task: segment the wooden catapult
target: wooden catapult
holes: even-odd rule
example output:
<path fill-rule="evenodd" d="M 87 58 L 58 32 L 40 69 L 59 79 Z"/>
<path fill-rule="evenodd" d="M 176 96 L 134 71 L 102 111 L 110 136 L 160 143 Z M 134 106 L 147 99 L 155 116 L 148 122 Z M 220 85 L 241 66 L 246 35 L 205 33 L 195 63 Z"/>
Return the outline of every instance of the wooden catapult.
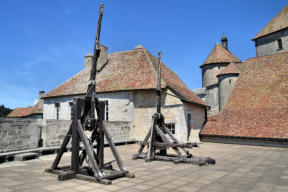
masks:
<path fill-rule="evenodd" d="M 95 44 L 91 70 L 90 73 L 90 80 L 87 91 L 86 96 L 75 98 L 73 101 L 74 110 L 72 123 L 66 136 L 50 169 L 46 169 L 47 172 L 58 174 L 58 180 L 66 180 L 74 178 L 108 184 L 112 184 L 111 180 L 122 177 L 127 177 L 131 178 L 136 177 L 126 169 L 113 142 L 109 131 L 103 123 L 104 119 L 105 103 L 97 99 L 95 91 L 96 85 L 96 75 L 97 61 L 100 55 L 100 42 L 99 44 L 101 25 L 104 6 L 105 5 L 101 4 L 99 14 Z M 105 136 L 114 157 L 120 170 L 118 171 L 112 168 L 112 162 L 104 163 L 104 136 Z M 72 144 L 71 165 L 60 167 L 58 166 L 62 156 L 65 151 L 71 137 L 72 137 Z M 86 135 L 84 131 L 90 131 L 91 135 L 90 140 Z M 80 148 L 80 142 L 82 142 L 84 148 L 79 156 Z M 85 159 L 88 161 L 88 166 L 82 166 Z M 97 148 L 95 152 L 93 145 L 95 140 L 97 144 Z M 97 120 L 95 117 L 95 110 L 97 114 Z"/>
<path fill-rule="evenodd" d="M 139 159 L 146 159 L 146 161 L 159 160 L 168 161 L 172 161 L 175 163 L 187 163 L 194 164 L 202 166 L 208 164 L 214 164 L 217 162 L 213 159 L 208 157 L 195 157 L 187 150 L 184 148 L 189 148 L 198 147 L 198 143 L 191 143 L 181 144 L 165 125 L 165 120 L 163 115 L 161 112 L 161 91 L 162 93 L 161 86 L 161 57 L 162 55 L 160 51 L 158 53 L 158 72 L 157 87 L 156 91 L 157 95 L 156 106 L 156 113 L 152 117 L 152 126 L 150 129 L 143 142 L 140 143 L 140 147 L 137 154 L 133 154 L 132 160 Z M 168 154 L 166 150 L 172 148 L 176 154 Z M 146 145 L 148 149 L 147 154 L 142 152 Z M 180 148 L 185 154 L 183 156 L 178 148 Z M 170 94 L 169 95 L 182 99 L 184 99 L 177 96 Z M 167 95 L 169 93 L 163 92 Z"/>

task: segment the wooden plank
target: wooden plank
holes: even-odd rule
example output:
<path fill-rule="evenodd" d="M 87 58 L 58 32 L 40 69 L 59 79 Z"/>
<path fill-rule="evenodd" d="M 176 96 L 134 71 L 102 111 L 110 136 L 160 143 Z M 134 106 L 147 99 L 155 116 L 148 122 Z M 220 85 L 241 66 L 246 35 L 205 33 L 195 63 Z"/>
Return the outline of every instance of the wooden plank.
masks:
<path fill-rule="evenodd" d="M 75 178 L 82 180 L 93 182 L 95 182 L 107 185 L 112 184 L 112 181 L 108 180 L 109 179 L 104 179 L 100 180 L 94 177 L 85 175 L 77 174 L 76 173 Z"/>
<path fill-rule="evenodd" d="M 187 144 L 176 144 L 172 143 L 168 142 L 170 143 L 165 142 L 165 143 L 158 142 L 154 142 L 153 145 L 159 147 L 170 147 L 185 148 L 193 148 L 193 145 Z"/>
<path fill-rule="evenodd" d="M 164 125 L 164 127 L 163 127 L 165 132 L 172 138 L 172 141 L 173 139 L 175 143 L 178 144 L 179 144 L 179 142 L 174 135 L 170 132 L 168 128 Z M 191 155 L 189 151 L 184 149 L 183 147 L 182 150 L 186 155 L 188 155 L 192 156 L 192 153 Z"/>
<path fill-rule="evenodd" d="M 154 159 L 155 152 L 155 148 L 153 147 L 153 143 L 155 140 L 155 136 L 156 138 L 155 133 L 156 133 L 155 131 L 155 127 L 157 118 L 155 114 L 152 117 L 152 125 L 150 133 L 150 138 L 149 142 L 148 149 L 147 159 L 148 161 Z"/>
<path fill-rule="evenodd" d="M 145 138 L 141 143 L 141 146 L 139 147 L 138 154 L 142 153 L 143 150 L 146 144 L 147 145 L 148 144 L 148 140 L 151 134 L 151 129 L 153 128 L 150 128 L 148 133 L 147 134 Z"/>
<path fill-rule="evenodd" d="M 76 121 L 78 122 L 77 126 L 78 132 L 81 138 L 81 140 L 85 149 L 89 160 L 92 167 L 91 167 L 94 173 L 94 176 L 100 179 L 103 176 L 98 166 L 94 156 L 92 147 L 89 145 L 89 141 L 86 135 L 85 134 L 82 126 L 80 120 Z"/>
<path fill-rule="evenodd" d="M 170 142 L 166 136 L 159 127 L 158 125 L 155 126 L 156 130 L 156 131 L 160 136 L 164 142 L 169 143 L 170 143 Z M 181 152 L 176 148 L 174 148 L 176 147 L 172 148 L 179 156 L 181 156 Z"/>

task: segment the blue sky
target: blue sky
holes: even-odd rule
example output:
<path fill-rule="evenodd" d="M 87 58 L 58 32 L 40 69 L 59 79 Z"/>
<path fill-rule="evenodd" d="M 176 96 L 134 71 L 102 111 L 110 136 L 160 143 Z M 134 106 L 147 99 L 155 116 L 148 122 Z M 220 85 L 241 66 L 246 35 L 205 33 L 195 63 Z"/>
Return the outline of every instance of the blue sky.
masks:
<path fill-rule="evenodd" d="M 188 0 L 101 0 L 105 5 L 101 36 L 101 43 L 109 47 L 109 53 L 133 49 L 136 45 L 141 44 L 153 54 L 157 55 L 157 50 L 162 50 L 163 54 L 162 59 L 165 64 L 178 74 L 187 86 L 191 89 L 201 88 L 201 71 L 199 67 L 204 61 L 214 46 L 220 39 L 224 32 L 228 38 L 229 50 L 242 60 L 255 56 L 254 44 L 251 40 L 286 4 L 287 0 L 208 0 L 204 1 Z M 83 1 L 75 0 L 0 0 L 0 103 L 11 108 L 33 105 L 33 101 L 37 99 L 39 90 L 49 91 L 56 87 L 81 70 L 84 66 L 84 56 L 92 51 L 95 37 L 99 5 L 101 1 L 95 0 L 87 0 Z"/>

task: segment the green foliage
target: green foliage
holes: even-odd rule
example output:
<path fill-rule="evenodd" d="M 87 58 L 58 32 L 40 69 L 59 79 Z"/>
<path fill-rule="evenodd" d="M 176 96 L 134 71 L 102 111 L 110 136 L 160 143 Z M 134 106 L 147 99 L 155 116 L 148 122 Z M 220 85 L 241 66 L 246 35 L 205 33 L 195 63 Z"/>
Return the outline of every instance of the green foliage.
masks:
<path fill-rule="evenodd" d="M 13 109 L 7 108 L 2 104 L 1 106 L 0 104 L 0 117 L 4 117 L 8 115 L 12 110 Z"/>

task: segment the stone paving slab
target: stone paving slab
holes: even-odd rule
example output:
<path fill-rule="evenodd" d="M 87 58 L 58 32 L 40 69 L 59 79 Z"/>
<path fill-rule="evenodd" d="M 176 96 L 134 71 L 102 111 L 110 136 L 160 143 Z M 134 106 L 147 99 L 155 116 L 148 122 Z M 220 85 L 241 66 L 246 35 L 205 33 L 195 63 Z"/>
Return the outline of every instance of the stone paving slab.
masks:
<path fill-rule="evenodd" d="M 288 148 L 280 148 L 214 143 L 203 143 L 200 147 L 189 151 L 196 156 L 208 156 L 216 160 L 216 165 L 199 166 L 188 164 L 175 164 L 171 162 L 167 162 L 155 161 L 147 163 L 143 160 L 131 160 L 132 154 L 136 152 L 139 146 L 136 144 L 117 146 L 121 157 L 129 171 L 134 172 L 137 177 L 133 179 L 127 178 L 121 178 L 112 181 L 112 185 L 106 185 L 74 179 L 66 181 L 57 181 L 57 175 L 44 172 L 45 169 L 50 167 L 56 155 L 50 155 L 42 156 L 38 159 L 22 162 L 9 162 L 0 164 L 0 192 L 7 192 L 17 191 L 28 192 L 55 192 L 75 192 L 79 191 L 88 192 L 108 192 L 112 191 L 127 192 L 135 192 L 139 191 L 156 192 L 168 191 L 179 192 L 243 192 L 251 191 L 260 192 L 277 192 L 288 191 Z M 112 161 L 112 154 L 109 148 L 105 148 L 105 161 Z M 67 165 L 70 161 L 70 153 L 65 153 L 61 165 Z M 112 167 L 116 168 L 117 166 L 114 162 Z"/>

